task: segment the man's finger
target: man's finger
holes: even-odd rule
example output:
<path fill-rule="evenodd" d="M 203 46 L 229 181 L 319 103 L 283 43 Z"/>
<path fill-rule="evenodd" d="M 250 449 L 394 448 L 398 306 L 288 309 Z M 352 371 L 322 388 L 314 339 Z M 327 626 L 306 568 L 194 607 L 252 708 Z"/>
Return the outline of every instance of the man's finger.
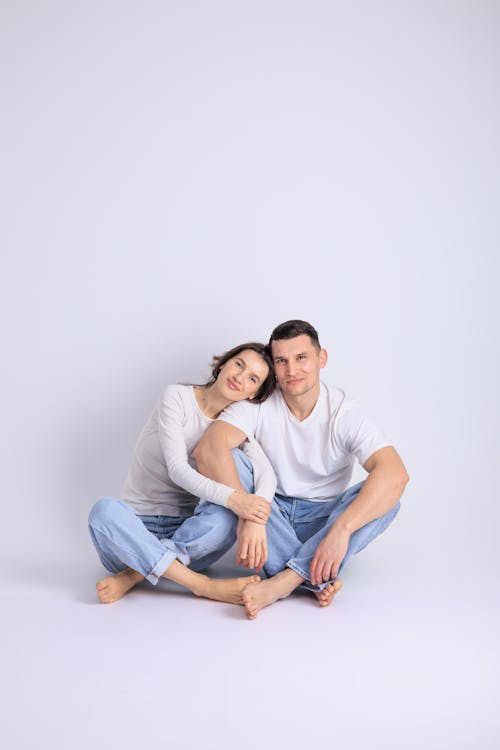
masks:
<path fill-rule="evenodd" d="M 331 569 L 332 565 L 330 561 L 326 561 L 323 566 L 322 577 L 322 582 L 326 582 L 330 580 L 331 578 Z"/>
<path fill-rule="evenodd" d="M 319 571 L 322 567 L 322 563 L 320 563 L 319 555 L 315 555 L 311 563 L 310 570 L 311 578 L 311 582 L 316 585 L 321 582 L 319 578 Z"/>

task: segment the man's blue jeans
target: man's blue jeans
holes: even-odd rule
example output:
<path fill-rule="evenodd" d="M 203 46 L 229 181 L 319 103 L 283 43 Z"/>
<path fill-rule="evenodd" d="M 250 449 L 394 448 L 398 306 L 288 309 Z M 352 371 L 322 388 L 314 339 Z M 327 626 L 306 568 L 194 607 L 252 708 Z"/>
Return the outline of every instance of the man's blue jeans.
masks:
<path fill-rule="evenodd" d="M 318 545 L 325 536 L 335 521 L 356 498 L 364 482 L 362 482 L 350 488 L 332 500 L 321 502 L 292 498 L 284 498 L 276 494 L 271 505 L 271 513 L 266 525 L 268 556 L 264 569 L 267 576 L 274 576 L 288 566 L 304 579 L 302 587 L 314 591 L 322 590 L 329 582 L 317 586 L 310 582 L 310 564 Z M 398 502 L 390 511 L 359 529 L 351 535 L 347 552 L 339 570 L 339 574 L 352 556 L 364 548 L 388 527 L 398 512 L 400 507 Z M 253 484 L 252 467 L 245 455 L 238 451 L 239 455 L 236 459 L 240 480 L 247 492 L 254 492 Z"/>

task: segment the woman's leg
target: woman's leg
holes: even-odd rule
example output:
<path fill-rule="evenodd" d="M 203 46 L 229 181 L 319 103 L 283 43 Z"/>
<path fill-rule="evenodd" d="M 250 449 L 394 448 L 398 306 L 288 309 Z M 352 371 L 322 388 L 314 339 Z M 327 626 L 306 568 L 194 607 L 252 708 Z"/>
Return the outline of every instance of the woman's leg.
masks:
<path fill-rule="evenodd" d="M 154 585 L 158 582 L 158 578 L 175 559 L 175 554 L 164 546 L 154 533 L 148 530 L 140 517 L 136 515 L 132 508 L 122 500 L 111 498 L 103 498 L 94 505 L 89 515 L 89 532 L 100 559 L 106 569 L 116 574 L 130 568 L 139 573 Z"/>
<path fill-rule="evenodd" d="M 164 527 L 162 532 L 161 516 L 156 528 L 153 519 L 137 516 L 131 508 L 121 500 L 106 498 L 97 502 L 89 515 L 89 531 L 102 563 L 113 575 L 100 580 L 96 585 L 99 597 L 103 603 L 111 603 L 118 600 L 135 585 L 145 579 L 155 586 L 160 577 L 174 581 L 186 587 L 199 596 L 234 603 L 242 603 L 241 591 L 252 579 L 248 578 L 221 580 L 212 579 L 188 569 L 177 558 L 188 560 L 181 551 L 170 545 L 167 537 L 160 541 L 155 534 L 173 534 L 175 528 Z M 178 519 L 180 526 L 184 519 Z M 150 526 L 151 531 L 146 526 Z"/>

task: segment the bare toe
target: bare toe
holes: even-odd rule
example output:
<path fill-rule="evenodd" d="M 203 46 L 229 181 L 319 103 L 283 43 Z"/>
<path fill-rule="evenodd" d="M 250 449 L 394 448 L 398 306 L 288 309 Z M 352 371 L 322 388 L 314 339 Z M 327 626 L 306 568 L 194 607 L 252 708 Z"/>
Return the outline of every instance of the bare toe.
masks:
<path fill-rule="evenodd" d="M 315 592 L 315 595 L 321 607 L 325 607 L 329 605 L 333 600 L 336 594 L 342 587 L 342 581 L 337 578 L 333 584 L 328 584 L 319 592 Z"/>

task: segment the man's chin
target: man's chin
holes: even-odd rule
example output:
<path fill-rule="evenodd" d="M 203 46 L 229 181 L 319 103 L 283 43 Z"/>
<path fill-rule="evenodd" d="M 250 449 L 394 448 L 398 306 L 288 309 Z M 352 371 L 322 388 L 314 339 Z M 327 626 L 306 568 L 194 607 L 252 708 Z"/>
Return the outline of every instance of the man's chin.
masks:
<path fill-rule="evenodd" d="M 294 385 L 285 384 L 285 385 L 281 387 L 282 393 L 285 395 L 296 396 L 300 396 L 308 392 L 310 388 L 304 385 L 303 381 L 302 383 L 298 383 Z"/>

